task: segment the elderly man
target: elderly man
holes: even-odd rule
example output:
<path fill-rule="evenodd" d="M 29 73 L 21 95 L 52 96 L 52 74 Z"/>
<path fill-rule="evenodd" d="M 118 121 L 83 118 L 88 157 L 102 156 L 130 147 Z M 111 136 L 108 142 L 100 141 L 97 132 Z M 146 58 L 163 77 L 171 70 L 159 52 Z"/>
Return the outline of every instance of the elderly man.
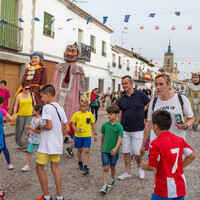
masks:
<path fill-rule="evenodd" d="M 122 78 L 122 86 L 124 90 L 124 95 L 120 98 L 118 102 L 118 106 L 119 106 L 121 111 L 120 113 L 120 117 L 119 121 L 120 121 L 124 129 L 124 134 L 122 140 L 122 148 L 123 156 L 126 172 L 119 176 L 118 179 L 122 180 L 124 179 L 131 178 L 131 151 L 133 151 L 134 156 L 138 166 L 138 174 L 140 179 L 144 179 L 145 177 L 144 171 L 139 168 L 141 162 L 140 153 L 140 149 L 142 142 L 143 138 L 144 124 L 144 109 L 146 105 L 150 102 L 150 100 L 146 94 L 133 88 L 133 79 L 129 76 L 127 75 Z"/>
<path fill-rule="evenodd" d="M 65 63 L 59 63 L 56 67 L 56 68 L 52 82 L 52 84 L 55 88 L 56 90 L 56 94 L 55 98 L 61 107 L 63 107 L 67 116 L 68 121 L 70 121 L 72 116 L 75 112 L 79 110 L 79 105 L 80 95 L 84 95 L 84 88 L 85 78 L 84 71 L 82 67 L 77 65 L 76 62 L 80 56 L 79 48 L 75 45 L 68 45 L 64 53 Z"/>

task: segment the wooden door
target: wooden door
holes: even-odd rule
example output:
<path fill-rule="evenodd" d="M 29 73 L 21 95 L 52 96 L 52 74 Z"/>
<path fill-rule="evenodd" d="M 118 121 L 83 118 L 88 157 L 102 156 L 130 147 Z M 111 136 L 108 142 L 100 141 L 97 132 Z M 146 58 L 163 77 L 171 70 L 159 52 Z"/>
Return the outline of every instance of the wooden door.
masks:
<path fill-rule="evenodd" d="M 51 84 L 52 80 L 55 70 L 55 68 L 58 63 L 54 62 L 47 61 L 43 61 L 44 65 L 44 66 L 47 70 L 47 83 L 50 84 Z"/>
<path fill-rule="evenodd" d="M 9 113 L 11 112 L 12 107 L 15 100 L 14 96 L 19 87 L 19 83 L 20 83 L 19 79 L 20 73 L 20 65 L 18 64 L 2 62 L 0 62 L 0 81 L 2 80 L 6 80 L 7 84 L 7 88 L 9 89 L 11 98 L 10 97 L 11 103 L 11 110 L 10 108 Z"/>

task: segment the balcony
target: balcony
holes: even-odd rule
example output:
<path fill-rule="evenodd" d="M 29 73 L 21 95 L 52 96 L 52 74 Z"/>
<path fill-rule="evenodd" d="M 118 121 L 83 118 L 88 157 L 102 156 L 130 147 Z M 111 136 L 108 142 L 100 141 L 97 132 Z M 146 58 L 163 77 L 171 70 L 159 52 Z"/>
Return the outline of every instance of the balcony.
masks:
<path fill-rule="evenodd" d="M 112 62 L 112 67 L 116 67 L 116 62 Z"/>
<path fill-rule="evenodd" d="M 91 51 L 92 53 L 96 53 L 96 49 L 93 47 L 91 47 Z"/>
<path fill-rule="evenodd" d="M 48 37 L 54 38 L 54 34 L 56 34 L 54 32 L 48 29 L 47 30 L 44 26 L 43 31 L 43 35 L 47 36 Z"/>
<path fill-rule="evenodd" d="M 107 56 L 106 52 L 102 52 L 102 56 L 106 57 Z"/>
<path fill-rule="evenodd" d="M 0 47 L 3 47 L 11 49 L 18 51 L 21 51 L 22 49 L 22 38 L 23 30 L 22 28 L 15 25 L 7 22 L 3 20 L 1 21 L 0 22 Z"/>
<path fill-rule="evenodd" d="M 91 46 L 89 46 L 83 43 L 76 43 L 75 41 L 75 43 L 79 48 L 81 55 L 79 58 L 79 60 L 81 60 L 85 61 L 90 62 L 91 54 Z"/>

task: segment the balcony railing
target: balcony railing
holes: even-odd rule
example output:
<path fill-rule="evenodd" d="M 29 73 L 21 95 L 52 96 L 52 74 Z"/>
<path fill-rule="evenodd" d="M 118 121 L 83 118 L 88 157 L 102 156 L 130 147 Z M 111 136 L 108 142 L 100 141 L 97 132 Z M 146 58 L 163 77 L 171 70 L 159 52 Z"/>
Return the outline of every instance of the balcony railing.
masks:
<path fill-rule="evenodd" d="M 90 62 L 91 54 L 91 46 L 89 46 L 83 43 L 76 43 L 75 41 L 75 43 L 79 48 L 81 56 L 80 55 L 79 60 L 81 60 L 85 61 Z"/>
<path fill-rule="evenodd" d="M 91 52 L 96 53 L 96 49 L 93 47 L 91 47 Z"/>
<path fill-rule="evenodd" d="M 48 36 L 52 38 L 54 38 L 54 34 L 56 34 L 54 32 L 48 29 L 47 30 L 44 26 L 43 31 L 43 35 Z"/>
<path fill-rule="evenodd" d="M 116 62 L 112 62 L 112 66 L 115 67 L 116 67 Z"/>
<path fill-rule="evenodd" d="M 23 30 L 22 28 L 15 25 L 2 20 L 1 22 L 0 20 L 0 46 L 3 47 L 19 51 L 23 50 L 22 49 L 22 38 Z"/>

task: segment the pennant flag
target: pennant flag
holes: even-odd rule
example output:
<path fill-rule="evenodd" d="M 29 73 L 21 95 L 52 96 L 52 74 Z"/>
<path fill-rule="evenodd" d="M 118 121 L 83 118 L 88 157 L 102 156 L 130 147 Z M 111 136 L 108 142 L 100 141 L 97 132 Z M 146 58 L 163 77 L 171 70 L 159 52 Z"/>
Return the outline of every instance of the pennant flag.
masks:
<path fill-rule="evenodd" d="M 190 30 L 192 30 L 192 25 L 189 25 L 187 29 Z"/>
<path fill-rule="evenodd" d="M 103 24 L 105 24 L 107 22 L 108 16 L 104 16 L 103 19 Z"/>
<path fill-rule="evenodd" d="M 40 21 L 40 19 L 36 17 L 33 19 L 36 21 Z"/>
<path fill-rule="evenodd" d="M 130 16 L 131 15 L 125 15 L 124 23 L 125 22 L 127 22 L 128 23 Z"/>
<path fill-rule="evenodd" d="M 3 24 L 8 24 L 8 22 L 4 20 L 1 20 L 0 23 Z"/>
<path fill-rule="evenodd" d="M 87 20 L 86 24 L 88 25 L 92 18 L 90 17 L 88 17 Z"/>
<path fill-rule="evenodd" d="M 190 64 L 190 63 L 191 62 L 187 63 Z"/>
<path fill-rule="evenodd" d="M 185 64 L 183 62 L 180 64 Z"/>
<path fill-rule="evenodd" d="M 142 63 L 145 64 L 145 62 Z"/>
<path fill-rule="evenodd" d="M 163 64 L 163 62 L 160 63 Z"/>
<path fill-rule="evenodd" d="M 138 62 L 135 63 L 138 64 Z"/>
<path fill-rule="evenodd" d="M 20 21 L 18 22 L 23 22 L 25 21 L 21 18 L 17 19 Z"/>
<path fill-rule="evenodd" d="M 158 62 L 154 63 L 157 64 L 157 63 Z"/>
<path fill-rule="evenodd" d="M 174 63 L 177 65 L 177 62 Z"/>
<path fill-rule="evenodd" d="M 198 64 L 195 65 L 198 66 Z"/>
<path fill-rule="evenodd" d="M 159 30 L 159 26 L 157 25 L 155 28 L 155 30 Z"/>
<path fill-rule="evenodd" d="M 171 29 L 172 30 L 176 30 L 175 25 L 173 25 Z"/>
<path fill-rule="evenodd" d="M 149 66 L 150 65 L 153 63 L 149 62 Z"/>
<path fill-rule="evenodd" d="M 180 16 L 180 12 L 178 11 L 179 12 L 175 12 L 175 15 Z"/>
<path fill-rule="evenodd" d="M 150 80 L 151 78 L 150 74 L 145 73 L 145 79 Z"/>
<path fill-rule="evenodd" d="M 140 30 L 143 30 L 144 28 L 144 26 L 140 26 Z"/>
<path fill-rule="evenodd" d="M 68 22 L 72 20 L 74 18 L 68 18 L 66 21 Z"/>
<path fill-rule="evenodd" d="M 56 20 L 54 19 L 50 21 L 50 25 L 51 24 Z"/>
<path fill-rule="evenodd" d="M 154 18 L 156 14 L 157 13 L 150 13 L 149 16 L 150 17 Z"/>
<path fill-rule="evenodd" d="M 168 64 L 170 64 L 170 61 L 168 61 Z"/>
<path fill-rule="evenodd" d="M 73 28 L 73 31 L 77 29 L 75 28 Z"/>
<path fill-rule="evenodd" d="M 124 30 L 128 30 L 128 27 L 124 27 Z"/>
<path fill-rule="evenodd" d="M 58 28 L 58 30 L 62 30 L 64 28 Z"/>

